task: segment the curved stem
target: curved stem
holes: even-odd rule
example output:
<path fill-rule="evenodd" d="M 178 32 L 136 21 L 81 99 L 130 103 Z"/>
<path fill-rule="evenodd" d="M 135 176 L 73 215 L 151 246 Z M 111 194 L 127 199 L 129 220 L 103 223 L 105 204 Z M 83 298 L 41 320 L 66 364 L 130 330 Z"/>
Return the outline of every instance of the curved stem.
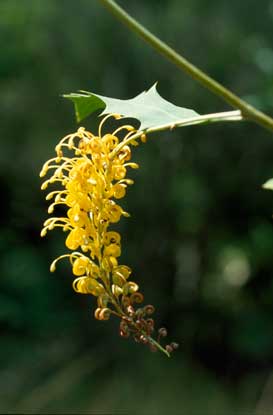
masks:
<path fill-rule="evenodd" d="M 202 71 L 166 44 L 144 27 L 127 13 L 113 0 L 98 0 L 107 8 L 121 21 L 140 36 L 155 49 L 194 79 L 199 82 L 205 87 L 235 108 L 240 109 L 244 118 L 248 119 L 255 122 L 263 127 L 273 131 L 273 119 L 249 104 L 240 98 L 228 89 Z"/>

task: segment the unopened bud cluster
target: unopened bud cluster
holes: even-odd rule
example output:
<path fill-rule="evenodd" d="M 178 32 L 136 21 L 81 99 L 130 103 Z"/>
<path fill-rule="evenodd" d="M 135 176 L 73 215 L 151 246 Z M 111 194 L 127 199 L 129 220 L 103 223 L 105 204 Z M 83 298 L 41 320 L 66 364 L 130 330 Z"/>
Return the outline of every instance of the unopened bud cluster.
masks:
<path fill-rule="evenodd" d="M 166 328 L 161 328 L 157 330 L 157 341 L 154 340 L 155 325 L 154 320 L 151 316 L 154 313 L 155 309 L 153 305 L 147 305 L 140 308 L 140 307 L 135 310 L 134 307 L 130 306 L 127 307 L 127 316 L 123 316 L 122 320 L 120 323 L 120 336 L 127 338 L 131 336 L 137 343 L 141 343 L 149 346 L 150 350 L 154 352 L 158 351 L 159 344 L 169 355 L 178 348 L 178 344 L 174 342 L 165 346 L 160 345 L 161 339 L 167 336 L 167 332 Z"/>

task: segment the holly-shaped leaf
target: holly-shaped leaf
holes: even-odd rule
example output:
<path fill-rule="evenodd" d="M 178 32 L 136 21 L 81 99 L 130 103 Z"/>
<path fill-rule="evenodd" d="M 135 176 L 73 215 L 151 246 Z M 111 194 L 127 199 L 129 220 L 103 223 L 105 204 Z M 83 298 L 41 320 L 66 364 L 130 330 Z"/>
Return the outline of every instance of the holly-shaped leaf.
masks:
<path fill-rule="evenodd" d="M 190 109 L 179 107 L 167 101 L 158 94 L 155 84 L 147 91 L 141 93 L 132 99 L 122 100 L 106 97 L 86 91 L 79 91 L 82 93 L 74 93 L 63 96 L 73 101 L 75 108 L 76 117 L 78 122 L 90 115 L 95 111 L 100 109 L 103 110 L 100 115 L 109 114 L 119 114 L 123 117 L 135 118 L 140 121 L 140 130 L 145 130 L 149 128 L 156 127 L 167 124 L 174 125 L 189 119 L 193 119 L 199 116 L 199 114 Z"/>

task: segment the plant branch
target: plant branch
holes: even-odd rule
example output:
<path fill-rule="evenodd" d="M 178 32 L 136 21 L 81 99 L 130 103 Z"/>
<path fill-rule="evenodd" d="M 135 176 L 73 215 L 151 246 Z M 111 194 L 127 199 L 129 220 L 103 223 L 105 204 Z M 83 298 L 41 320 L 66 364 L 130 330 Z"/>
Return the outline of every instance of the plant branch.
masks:
<path fill-rule="evenodd" d="M 110 10 L 116 17 L 145 40 L 148 43 L 159 52 L 186 73 L 205 87 L 228 103 L 233 107 L 241 110 L 243 118 L 253 121 L 265 128 L 273 131 L 273 119 L 249 104 L 240 98 L 228 89 L 202 71 L 153 34 L 132 17 L 113 0 L 99 0 L 101 4 Z"/>
<path fill-rule="evenodd" d="M 185 119 L 184 121 L 180 121 L 175 123 L 170 123 L 164 124 L 154 127 L 147 128 L 146 130 L 139 130 L 134 134 L 119 143 L 112 152 L 110 156 L 112 159 L 121 149 L 121 148 L 140 137 L 144 134 L 146 135 L 152 133 L 167 130 L 172 130 L 175 128 L 189 126 L 189 125 L 206 124 L 218 122 L 244 121 L 240 110 L 235 110 L 237 111 L 232 111 L 216 113 L 209 114 L 197 116 L 190 118 Z"/>

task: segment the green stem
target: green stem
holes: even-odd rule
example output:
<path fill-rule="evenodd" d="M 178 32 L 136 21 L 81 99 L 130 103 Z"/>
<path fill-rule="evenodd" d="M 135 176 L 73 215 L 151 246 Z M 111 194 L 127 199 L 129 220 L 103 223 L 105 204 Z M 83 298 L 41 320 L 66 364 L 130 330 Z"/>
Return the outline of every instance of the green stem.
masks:
<path fill-rule="evenodd" d="M 164 353 L 167 357 L 171 357 L 170 353 L 164 348 L 155 340 L 151 337 L 149 335 L 149 341 L 159 350 Z"/>
<path fill-rule="evenodd" d="M 242 121 L 243 119 L 241 111 L 237 110 L 236 111 L 232 111 L 202 115 L 193 117 L 192 118 L 188 118 L 183 121 L 173 123 L 169 123 L 154 127 L 149 128 L 145 130 L 141 130 L 132 135 L 126 139 L 120 142 L 111 153 L 110 156 L 111 159 L 126 145 L 139 138 L 144 134 L 146 135 L 152 133 L 166 130 L 170 129 L 171 130 L 178 127 L 184 127 L 190 125 L 205 124 L 218 122 L 235 121 Z"/>
<path fill-rule="evenodd" d="M 113 0 L 98 0 L 107 8 L 121 21 L 140 36 L 148 43 L 164 56 L 194 79 L 199 82 L 205 87 L 235 108 L 240 109 L 244 118 L 255 122 L 263 127 L 273 131 L 273 119 L 249 104 L 240 98 L 228 89 L 202 71 L 153 34 L 133 18 Z"/>

